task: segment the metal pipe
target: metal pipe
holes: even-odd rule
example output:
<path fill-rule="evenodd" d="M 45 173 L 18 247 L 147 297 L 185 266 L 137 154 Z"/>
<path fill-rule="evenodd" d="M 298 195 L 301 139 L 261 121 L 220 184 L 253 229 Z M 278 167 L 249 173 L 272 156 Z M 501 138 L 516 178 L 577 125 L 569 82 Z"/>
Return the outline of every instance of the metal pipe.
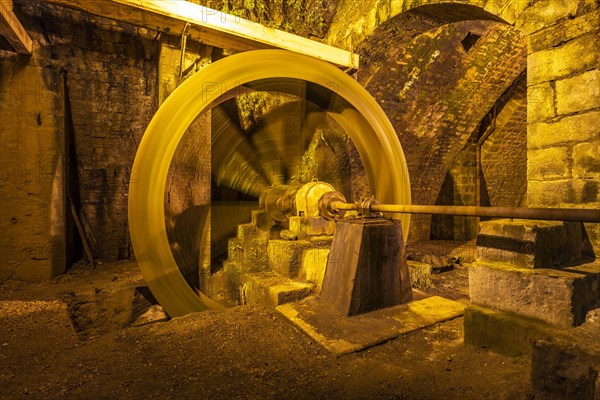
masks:
<path fill-rule="evenodd" d="M 392 213 L 427 214 L 484 217 L 507 218 L 566 221 L 600 223 L 600 210 L 596 209 L 547 208 L 522 208 L 500 207 L 453 206 L 409 205 L 372 204 L 370 208 L 373 211 Z M 359 208 L 357 204 L 337 202 L 331 203 L 330 208 L 334 210 L 356 210 Z"/>

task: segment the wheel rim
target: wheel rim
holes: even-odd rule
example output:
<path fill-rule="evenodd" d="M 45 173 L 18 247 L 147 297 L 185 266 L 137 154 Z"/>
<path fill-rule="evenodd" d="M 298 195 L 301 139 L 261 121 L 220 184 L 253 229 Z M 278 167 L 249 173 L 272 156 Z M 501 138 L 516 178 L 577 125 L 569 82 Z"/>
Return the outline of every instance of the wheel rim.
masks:
<path fill-rule="evenodd" d="M 133 248 L 143 275 L 153 294 L 169 315 L 174 317 L 208 309 L 219 310 L 224 308 L 202 293 L 198 294 L 187 284 L 175 261 L 168 241 L 165 221 L 164 196 L 168 171 L 176 149 L 187 129 L 199 114 L 207 110 L 225 93 L 257 80 L 274 78 L 302 80 L 316 84 L 337 94 L 344 104 L 332 107 L 328 112 L 346 131 L 359 152 L 367 174 L 371 192 L 381 203 L 396 204 L 410 204 L 410 187 L 406 161 L 395 131 L 382 109 L 360 84 L 334 66 L 306 56 L 281 50 L 259 50 L 237 54 L 223 59 L 204 68 L 180 85 L 163 104 L 154 116 L 143 137 L 135 157 L 129 188 L 129 224 Z M 394 218 L 402 222 L 404 239 L 407 239 L 410 217 L 407 213 Z"/>

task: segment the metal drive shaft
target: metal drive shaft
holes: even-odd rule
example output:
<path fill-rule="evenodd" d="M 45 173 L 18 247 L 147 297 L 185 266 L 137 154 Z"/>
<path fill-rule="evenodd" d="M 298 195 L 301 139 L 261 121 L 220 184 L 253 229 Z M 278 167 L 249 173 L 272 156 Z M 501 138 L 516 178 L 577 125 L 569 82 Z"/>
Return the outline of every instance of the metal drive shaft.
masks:
<path fill-rule="evenodd" d="M 526 219 L 568 221 L 596 223 L 600 223 L 600 210 L 596 209 L 549 208 L 523 208 L 501 207 L 454 206 L 424 205 L 408 205 L 380 204 L 372 200 L 355 203 L 346 203 L 338 201 L 332 201 L 326 208 L 335 213 L 351 210 L 356 210 L 363 214 L 372 212 L 423 214 L 450 215 L 463 216 L 509 218 Z"/>

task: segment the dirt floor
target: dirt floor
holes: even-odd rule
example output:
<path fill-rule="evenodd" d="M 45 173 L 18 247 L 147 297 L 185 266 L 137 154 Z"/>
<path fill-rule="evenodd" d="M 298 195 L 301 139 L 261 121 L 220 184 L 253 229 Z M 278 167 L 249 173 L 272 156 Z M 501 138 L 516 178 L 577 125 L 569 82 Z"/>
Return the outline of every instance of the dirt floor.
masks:
<path fill-rule="evenodd" d="M 236 307 L 222 313 L 206 312 L 140 326 L 114 324 L 109 329 L 82 322 L 81 313 L 87 312 L 91 319 L 105 322 L 122 319 L 126 312 L 95 309 L 92 303 L 80 302 L 74 307 L 73 298 L 118 293 L 121 287 L 144 284 L 136 265 L 131 262 L 98 266 L 96 271 L 84 266 L 75 267 L 67 274 L 45 283 L 35 284 L 8 282 L 0 285 L 0 399 L 235 399 L 531 399 L 529 372 L 530 357 L 512 358 L 463 344 L 463 319 L 459 318 L 407 335 L 361 352 L 336 358 L 314 343 L 273 310 L 255 306 Z M 466 266 L 435 277 L 433 291 L 458 299 L 466 299 Z"/>

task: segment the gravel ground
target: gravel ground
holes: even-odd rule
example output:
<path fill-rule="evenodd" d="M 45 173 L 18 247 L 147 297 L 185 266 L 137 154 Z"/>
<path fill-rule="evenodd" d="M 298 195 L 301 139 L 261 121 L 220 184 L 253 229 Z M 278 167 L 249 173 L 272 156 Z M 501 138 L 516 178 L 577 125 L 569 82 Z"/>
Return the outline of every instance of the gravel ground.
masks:
<path fill-rule="evenodd" d="M 52 281 L 38 284 L 8 282 L 0 285 L 0 399 L 231 399 L 531 399 L 529 376 L 530 361 L 528 357 L 511 358 L 463 344 L 463 322 L 460 318 L 416 332 L 359 353 L 336 358 L 321 348 L 272 310 L 255 306 L 236 307 L 222 313 L 206 312 L 136 327 L 131 326 L 88 338 L 78 335 L 72 324 L 67 306 L 63 301 L 65 293 L 88 289 L 111 292 L 120 286 L 143 281 L 134 263 L 118 263 L 98 267 L 96 271 L 81 266 Z M 453 279 L 442 279 L 445 286 Z"/>

